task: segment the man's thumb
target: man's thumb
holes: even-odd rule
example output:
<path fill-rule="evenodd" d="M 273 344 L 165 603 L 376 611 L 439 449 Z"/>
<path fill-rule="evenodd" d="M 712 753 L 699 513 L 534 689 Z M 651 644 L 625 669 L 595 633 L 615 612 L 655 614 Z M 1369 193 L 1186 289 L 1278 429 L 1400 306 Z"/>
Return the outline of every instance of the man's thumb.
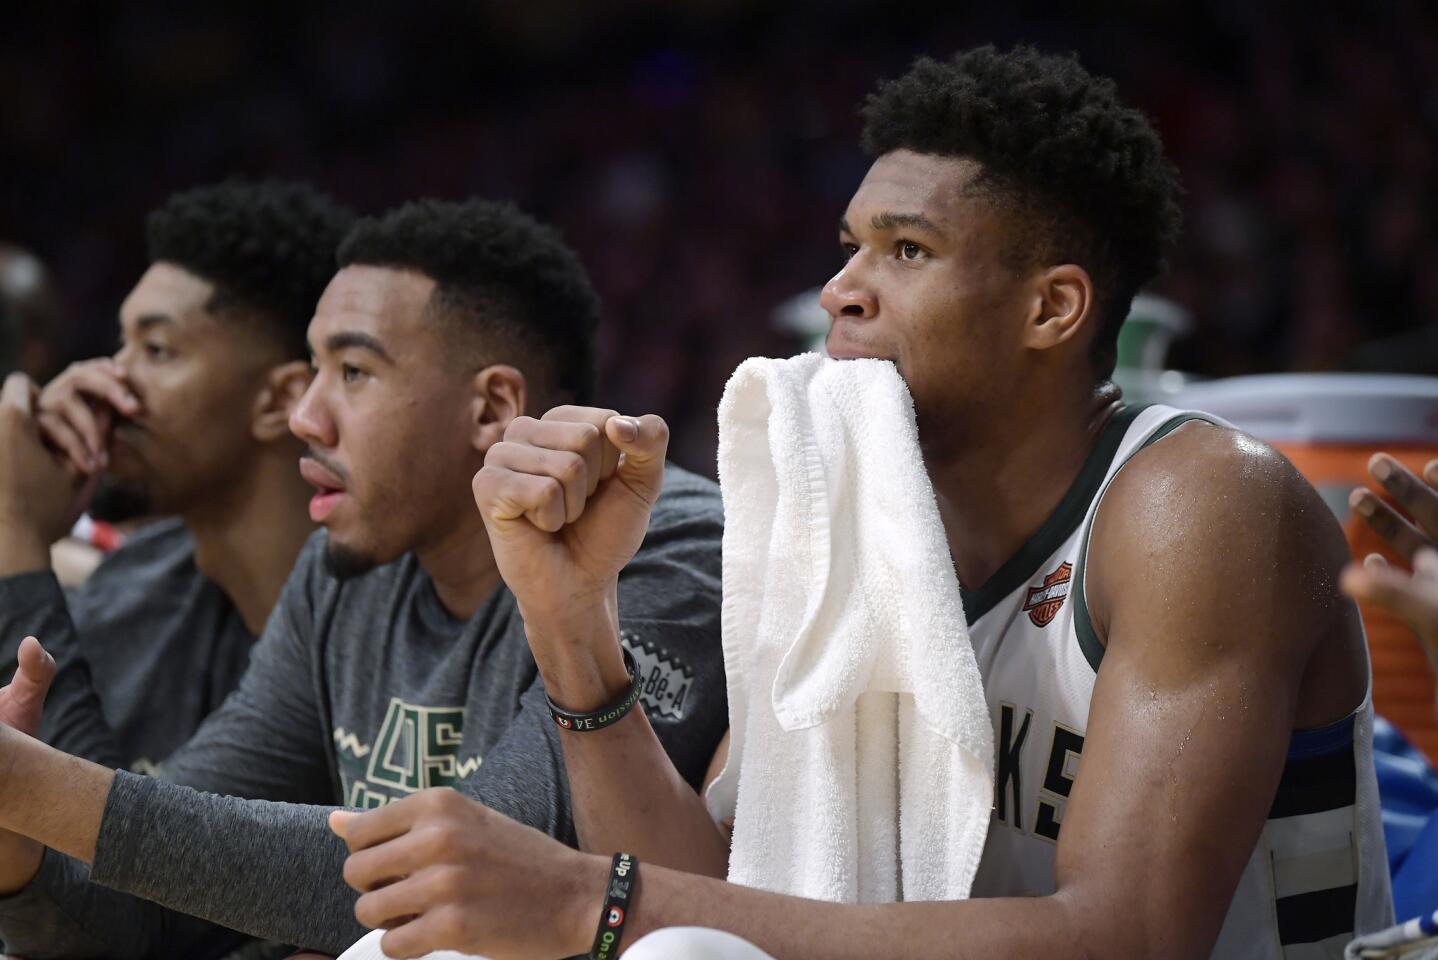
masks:
<path fill-rule="evenodd" d="M 53 658 L 35 637 L 27 636 L 21 643 L 18 654 L 18 669 L 14 682 L 17 687 L 28 687 L 42 702 L 55 675 L 56 665 Z"/>
<path fill-rule="evenodd" d="M 616 469 L 616 476 L 627 486 L 639 494 L 652 505 L 658 498 L 661 487 L 669 434 L 667 424 L 660 416 L 646 415 L 638 418 L 617 416 L 609 419 L 605 425 L 607 437 L 623 455 Z"/>
<path fill-rule="evenodd" d="M 56 669 L 53 659 L 34 637 L 26 637 L 19 648 L 18 663 L 19 668 L 9 685 L 0 689 L 0 722 L 32 736 L 37 734 L 43 709 L 43 704 Z"/>

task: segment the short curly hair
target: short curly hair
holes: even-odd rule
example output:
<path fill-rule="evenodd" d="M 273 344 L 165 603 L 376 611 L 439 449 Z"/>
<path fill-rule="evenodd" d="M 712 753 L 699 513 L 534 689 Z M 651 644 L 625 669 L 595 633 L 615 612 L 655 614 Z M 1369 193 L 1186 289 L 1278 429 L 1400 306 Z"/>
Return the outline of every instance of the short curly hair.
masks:
<path fill-rule="evenodd" d="M 1177 170 L 1167 159 L 1158 133 L 1142 113 L 1120 101 L 1113 81 L 1087 73 L 1074 56 L 1046 55 L 1025 45 L 1004 53 L 988 45 L 958 54 L 945 62 L 920 57 L 906 75 L 881 85 L 862 105 L 864 150 L 875 158 L 896 150 L 972 159 L 981 170 L 972 185 L 976 195 L 995 204 L 1014 226 L 1007 253 L 1016 267 L 1071 262 L 1086 268 L 1094 282 L 1098 325 L 1091 354 L 1097 376 L 1104 380 L 1113 374 L 1118 333 L 1138 290 L 1164 270 L 1166 253 L 1179 234 L 1181 189 Z"/>
<path fill-rule="evenodd" d="M 436 281 L 434 303 L 478 336 L 488 362 L 499 362 L 506 350 L 515 350 L 546 401 L 590 402 L 595 389 L 600 301 L 580 260 L 553 228 L 543 225 L 510 203 L 474 198 L 458 202 L 427 199 L 411 202 L 379 217 L 359 220 L 339 248 L 339 266 L 368 265 L 417 270 Z"/>
<path fill-rule="evenodd" d="M 335 251 L 354 221 L 352 213 L 308 184 L 297 182 L 231 180 L 174 194 L 146 219 L 149 261 L 173 263 L 211 282 L 216 290 L 206 308 L 219 314 L 240 305 L 263 314 L 288 356 L 307 358 L 306 331 L 322 292 L 335 272 Z"/>

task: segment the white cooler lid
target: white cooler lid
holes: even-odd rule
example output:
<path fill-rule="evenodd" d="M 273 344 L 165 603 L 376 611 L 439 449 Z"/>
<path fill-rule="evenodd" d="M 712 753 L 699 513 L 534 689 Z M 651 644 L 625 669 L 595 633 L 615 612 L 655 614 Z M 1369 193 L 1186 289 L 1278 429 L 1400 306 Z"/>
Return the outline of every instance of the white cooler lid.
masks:
<path fill-rule="evenodd" d="M 1175 406 L 1204 411 L 1230 421 L 1240 429 L 1266 441 L 1329 443 L 1393 443 L 1438 445 L 1438 377 L 1373 374 L 1276 374 L 1238 377 L 1191 383 L 1165 401 Z"/>

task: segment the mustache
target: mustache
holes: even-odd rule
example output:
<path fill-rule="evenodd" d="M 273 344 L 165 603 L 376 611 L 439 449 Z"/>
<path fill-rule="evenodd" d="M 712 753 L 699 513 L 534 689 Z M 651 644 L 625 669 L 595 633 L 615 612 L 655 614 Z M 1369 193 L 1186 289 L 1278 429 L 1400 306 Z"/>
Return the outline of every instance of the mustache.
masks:
<path fill-rule="evenodd" d="M 337 463 L 311 445 L 301 457 L 314 461 L 334 474 L 348 486 L 350 478 L 348 472 Z"/>

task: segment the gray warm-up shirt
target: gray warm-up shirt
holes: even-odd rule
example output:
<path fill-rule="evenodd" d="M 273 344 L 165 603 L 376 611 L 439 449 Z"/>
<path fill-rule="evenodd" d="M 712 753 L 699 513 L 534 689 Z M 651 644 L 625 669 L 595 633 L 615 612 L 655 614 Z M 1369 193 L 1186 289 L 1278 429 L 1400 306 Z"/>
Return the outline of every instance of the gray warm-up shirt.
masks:
<path fill-rule="evenodd" d="M 0 940 L 26 958 L 188 956 L 217 932 L 182 913 L 271 940 L 338 953 L 365 932 L 353 918 L 354 895 L 340 879 L 346 849 L 328 830 L 325 816 L 333 805 L 373 806 L 430 786 L 452 785 L 507 815 L 572 843 L 573 831 L 561 749 L 511 593 L 502 587 L 467 623 L 455 620 L 441 607 L 430 580 L 412 556 L 343 582 L 328 573 L 322 531 L 304 549 L 237 690 L 163 766 L 160 779 L 118 773 L 104 813 L 93 868 L 49 851 L 38 875 L 24 891 L 0 901 Z M 643 546 L 620 578 L 621 633 L 643 676 L 645 708 L 676 767 L 697 786 L 727 723 L 719 618 L 722 507 L 714 484 L 670 467 Z"/>
<path fill-rule="evenodd" d="M 241 681 L 255 638 L 226 594 L 196 568 L 193 539 L 180 520 L 163 520 L 143 527 L 104 560 L 82 586 L 66 595 L 49 570 L 0 579 L 0 683 L 14 674 L 20 641 L 33 632 L 63 664 L 78 652 L 88 664 L 95 684 L 60 683 L 48 697 L 40 737 L 64 751 L 141 773 L 150 773 L 188 739 Z M 99 737 L 87 722 L 88 694 L 97 695 L 105 723 Z"/>

